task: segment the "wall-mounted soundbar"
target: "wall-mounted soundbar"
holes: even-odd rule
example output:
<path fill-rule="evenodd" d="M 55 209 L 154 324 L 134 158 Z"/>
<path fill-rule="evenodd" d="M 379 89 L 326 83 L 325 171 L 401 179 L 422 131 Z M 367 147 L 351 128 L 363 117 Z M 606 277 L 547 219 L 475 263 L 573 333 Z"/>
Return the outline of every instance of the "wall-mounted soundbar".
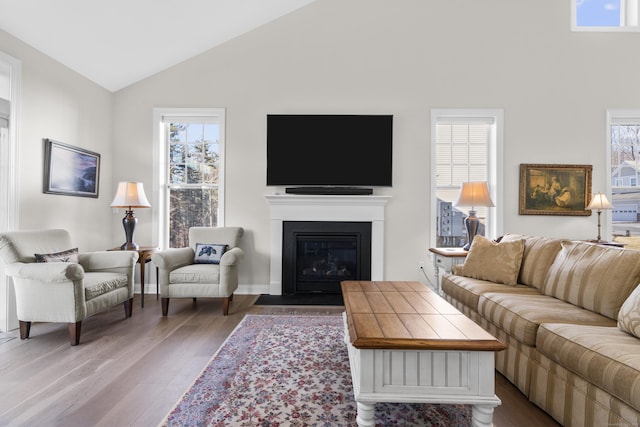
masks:
<path fill-rule="evenodd" d="M 332 187 L 312 186 L 310 187 L 288 187 L 284 190 L 287 194 L 310 195 L 373 195 L 373 188 L 353 187 Z"/>

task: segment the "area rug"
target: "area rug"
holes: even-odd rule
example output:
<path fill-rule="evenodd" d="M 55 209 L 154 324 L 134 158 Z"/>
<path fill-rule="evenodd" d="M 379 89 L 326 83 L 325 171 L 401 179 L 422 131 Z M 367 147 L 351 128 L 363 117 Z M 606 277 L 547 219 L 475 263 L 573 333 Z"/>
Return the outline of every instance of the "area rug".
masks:
<path fill-rule="evenodd" d="M 193 426 L 294 427 L 311 426 L 326 427 L 355 426 L 356 406 L 354 399 L 347 350 L 343 340 L 342 316 L 336 315 L 247 315 L 223 344 L 187 391 L 163 421 L 161 426 Z M 463 405 L 377 403 L 376 408 L 376 426 L 471 426 L 471 407 Z"/>

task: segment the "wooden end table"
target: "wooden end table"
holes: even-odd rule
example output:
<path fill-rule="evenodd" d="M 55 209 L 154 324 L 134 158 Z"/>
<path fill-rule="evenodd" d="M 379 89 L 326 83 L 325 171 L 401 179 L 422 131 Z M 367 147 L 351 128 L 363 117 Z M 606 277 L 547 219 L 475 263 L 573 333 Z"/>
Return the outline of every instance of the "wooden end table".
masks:
<path fill-rule="evenodd" d="M 361 427 L 375 425 L 375 402 L 471 404 L 473 426 L 492 426 L 494 408 L 502 403 L 495 393 L 495 353 L 507 347 L 421 282 L 400 282 L 342 281 L 341 285 L 345 306 L 345 341 L 347 345 L 357 410 L 356 423 Z"/>
<path fill-rule="evenodd" d="M 153 254 L 160 249 L 157 247 L 141 246 L 136 249 L 124 249 L 127 250 L 135 250 L 139 256 L 137 261 L 140 265 L 141 296 L 141 308 L 144 308 L 145 282 L 145 269 L 146 263 L 150 262 Z M 113 251 L 117 251 L 124 250 L 119 247 L 110 249 L 109 249 L 109 250 Z M 157 285 L 157 299 L 158 297 L 158 283 Z"/>
<path fill-rule="evenodd" d="M 463 264 L 469 251 L 467 251 L 461 248 L 441 247 L 433 247 L 428 250 L 433 254 L 433 262 L 436 285 L 438 294 L 442 296 L 442 292 L 440 278 L 440 268 L 447 272 L 451 272 L 454 265 Z"/>

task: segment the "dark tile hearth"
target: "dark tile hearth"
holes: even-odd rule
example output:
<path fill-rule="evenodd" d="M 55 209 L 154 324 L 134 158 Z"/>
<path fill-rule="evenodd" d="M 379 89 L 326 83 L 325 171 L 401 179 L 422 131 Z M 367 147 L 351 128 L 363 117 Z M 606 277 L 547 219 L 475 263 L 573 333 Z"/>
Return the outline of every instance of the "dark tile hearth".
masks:
<path fill-rule="evenodd" d="M 331 306 L 340 306 L 345 305 L 341 294 L 317 293 L 306 293 L 308 294 L 284 295 L 272 295 L 262 294 L 255 303 L 255 305 L 308 305 Z"/>

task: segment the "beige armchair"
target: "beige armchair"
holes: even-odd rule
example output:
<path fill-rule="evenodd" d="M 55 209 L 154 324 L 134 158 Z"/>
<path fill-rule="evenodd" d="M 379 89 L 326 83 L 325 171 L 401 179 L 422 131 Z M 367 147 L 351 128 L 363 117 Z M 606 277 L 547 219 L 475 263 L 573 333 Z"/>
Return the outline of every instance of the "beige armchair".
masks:
<path fill-rule="evenodd" d="M 233 294 L 238 286 L 238 265 L 245 253 L 238 247 L 239 241 L 244 233 L 244 229 L 240 227 L 191 227 L 189 231 L 189 247 L 170 249 L 153 253 L 152 260 L 159 270 L 159 282 L 163 316 L 167 316 L 170 298 L 195 298 L 202 297 L 223 298 L 223 314 L 228 315 L 230 302 L 233 298 Z M 220 251 L 225 245 L 227 250 Z"/>
<path fill-rule="evenodd" d="M 29 337 L 32 322 L 68 322 L 69 338 L 71 345 L 79 345 L 82 321 L 90 316 L 110 309 L 115 305 L 123 303 L 126 317 L 131 317 L 132 313 L 134 285 L 134 269 L 139 254 L 134 251 L 103 251 L 84 253 L 77 253 L 66 230 L 53 229 L 47 230 L 19 231 L 0 233 L 0 256 L 7 265 L 6 274 L 13 279 L 21 340 Z"/>

